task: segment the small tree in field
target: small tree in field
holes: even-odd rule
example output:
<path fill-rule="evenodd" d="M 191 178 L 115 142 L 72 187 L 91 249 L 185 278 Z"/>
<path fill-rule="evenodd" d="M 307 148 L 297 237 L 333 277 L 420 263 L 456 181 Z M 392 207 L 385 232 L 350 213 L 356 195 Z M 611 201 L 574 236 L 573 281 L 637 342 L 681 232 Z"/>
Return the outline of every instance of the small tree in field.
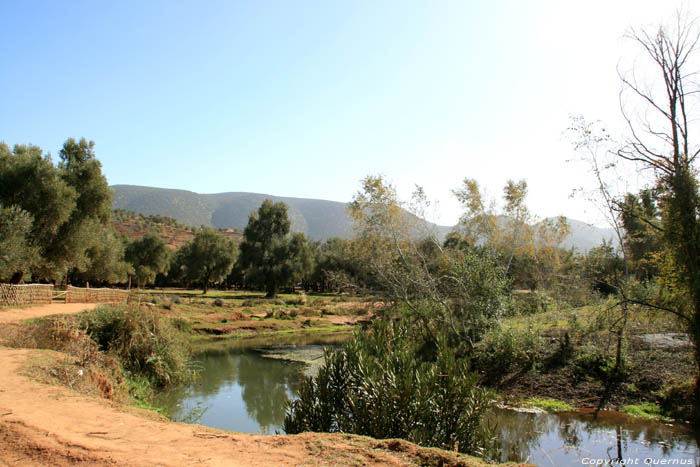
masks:
<path fill-rule="evenodd" d="M 296 233 L 289 239 L 290 224 L 287 214 L 287 207 L 283 202 L 275 203 L 266 199 L 259 208 L 250 215 L 248 224 L 244 231 L 244 240 L 240 247 L 240 258 L 239 263 L 244 272 L 247 284 L 265 287 L 267 298 L 275 297 L 279 287 L 301 279 L 302 275 L 309 274 L 313 267 L 312 253 L 305 236 L 300 233 Z"/>
<path fill-rule="evenodd" d="M 180 261 L 186 279 L 201 283 L 205 295 L 210 285 L 215 282 L 223 280 L 230 272 L 236 256 L 236 248 L 234 244 L 220 233 L 210 228 L 203 228 L 198 231 L 193 239 L 188 242 L 178 253 Z"/>
<path fill-rule="evenodd" d="M 137 285 L 139 288 L 153 282 L 157 274 L 166 272 L 169 266 L 170 251 L 165 243 L 160 237 L 153 233 L 147 233 L 142 239 L 136 240 L 129 244 L 126 249 L 125 255 L 127 262 L 132 265 L 137 281 Z"/>

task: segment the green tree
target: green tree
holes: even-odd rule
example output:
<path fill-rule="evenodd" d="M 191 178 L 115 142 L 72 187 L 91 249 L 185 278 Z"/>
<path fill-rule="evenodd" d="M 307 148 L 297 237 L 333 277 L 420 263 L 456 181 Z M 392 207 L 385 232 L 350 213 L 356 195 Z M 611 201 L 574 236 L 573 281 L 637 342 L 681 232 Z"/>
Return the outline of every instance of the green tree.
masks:
<path fill-rule="evenodd" d="M 157 274 L 166 272 L 170 264 L 170 251 L 162 238 L 153 233 L 147 233 L 141 239 L 135 240 L 126 247 L 125 256 L 127 262 L 131 264 L 135 276 L 137 280 L 137 287 L 139 288 L 153 282 Z"/>
<path fill-rule="evenodd" d="M 349 212 L 355 223 L 354 254 L 357 262 L 365 265 L 370 276 L 390 300 L 405 304 L 425 329 L 448 329 L 455 342 L 460 342 L 471 348 L 503 312 L 503 298 L 507 283 L 502 268 L 496 265 L 491 257 L 480 253 L 475 247 L 464 250 L 443 248 L 431 228 L 421 217 L 426 200 L 421 189 L 415 191 L 411 205 L 412 213 L 405 211 L 392 186 L 379 177 L 369 176 L 363 180 L 361 190 L 357 192 L 349 206 Z"/>
<path fill-rule="evenodd" d="M 30 244 L 30 235 L 32 227 L 32 218 L 30 214 L 16 206 L 4 207 L 0 204 L 0 281 L 18 282 L 24 274 L 29 272 L 38 259 L 38 249 Z"/>
<path fill-rule="evenodd" d="M 77 196 L 76 190 L 67 184 L 51 161 L 50 155 L 44 156 L 42 150 L 35 146 L 15 145 L 12 152 L 5 143 L 0 143 L 0 204 L 7 206 L 17 206 L 31 215 L 32 219 L 31 229 L 27 236 L 28 244 L 39 251 L 40 260 L 33 264 L 32 273 L 37 278 L 51 279 L 56 277 L 56 269 L 47 254 L 54 243 L 54 239 L 62 225 L 66 223 L 75 207 Z"/>
<path fill-rule="evenodd" d="M 130 264 L 125 260 L 125 245 L 112 228 L 106 227 L 99 231 L 97 240 L 87 249 L 86 254 L 88 258 L 88 265 L 84 271 L 74 273 L 74 279 L 81 282 L 114 283 L 125 282 L 129 274 L 132 274 L 134 271 Z"/>
<path fill-rule="evenodd" d="M 657 206 L 657 197 L 652 189 L 643 189 L 636 195 L 629 192 L 619 206 L 622 221 L 625 232 L 624 239 L 625 247 L 628 254 L 631 270 L 639 280 L 651 280 L 658 272 L 658 255 L 661 250 L 661 226 L 660 213 Z"/>
<path fill-rule="evenodd" d="M 557 274 L 560 266 L 559 246 L 570 230 L 564 217 L 559 217 L 556 221 L 546 220 L 539 222 L 529 211 L 525 202 L 527 194 L 527 183 L 523 180 L 516 182 L 509 180 L 503 188 L 503 210 L 497 210 L 495 201 L 487 201 L 481 192 L 478 182 L 472 179 L 464 179 L 462 187 L 453 192 L 464 209 L 459 225 L 459 232 L 462 239 L 473 245 L 481 244 L 491 251 L 504 266 L 504 274 L 511 278 L 519 285 L 529 284 L 533 282 L 529 271 L 534 269 L 534 281 L 539 288 L 547 288 Z"/>
<path fill-rule="evenodd" d="M 185 280 L 201 283 L 205 295 L 210 285 L 215 282 L 222 281 L 230 272 L 236 257 L 237 250 L 234 244 L 220 233 L 210 228 L 203 228 L 198 230 L 194 238 L 179 250 L 177 254 L 179 258 L 176 262 L 181 267 Z"/>
<path fill-rule="evenodd" d="M 73 188 L 77 194 L 75 205 L 68 220 L 62 224 L 46 250 L 46 258 L 53 266 L 60 277 L 65 277 L 73 268 L 78 272 L 86 271 L 90 265 L 90 257 L 87 253 L 104 237 L 103 230 L 108 228 L 111 215 L 112 192 L 101 170 L 101 164 L 97 159 L 94 152 L 94 142 L 82 138 L 79 142 L 70 137 L 64 144 L 59 153 L 61 159 L 58 166 L 62 178 L 68 186 Z"/>
<path fill-rule="evenodd" d="M 312 258 L 311 251 L 303 234 L 296 233 L 289 239 L 290 223 L 287 214 L 287 206 L 282 202 L 275 203 L 266 199 L 259 208 L 250 215 L 248 223 L 244 231 L 244 240 L 240 247 L 240 265 L 244 272 L 246 284 L 264 287 L 268 298 L 274 297 L 279 287 L 298 281 L 303 276 L 310 273 L 312 265 Z"/>

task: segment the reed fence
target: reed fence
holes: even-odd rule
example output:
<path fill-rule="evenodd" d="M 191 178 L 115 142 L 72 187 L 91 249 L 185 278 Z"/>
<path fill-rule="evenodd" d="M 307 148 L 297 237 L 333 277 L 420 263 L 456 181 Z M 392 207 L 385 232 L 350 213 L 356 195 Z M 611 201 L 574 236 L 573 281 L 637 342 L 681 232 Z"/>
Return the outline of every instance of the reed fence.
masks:
<path fill-rule="evenodd" d="M 81 288 L 68 285 L 66 289 L 65 296 L 65 303 L 127 303 L 130 291 L 126 290 L 103 288 Z"/>
<path fill-rule="evenodd" d="M 53 285 L 47 284 L 0 284 L 0 305 L 21 305 L 32 304 L 51 303 L 53 296 Z"/>

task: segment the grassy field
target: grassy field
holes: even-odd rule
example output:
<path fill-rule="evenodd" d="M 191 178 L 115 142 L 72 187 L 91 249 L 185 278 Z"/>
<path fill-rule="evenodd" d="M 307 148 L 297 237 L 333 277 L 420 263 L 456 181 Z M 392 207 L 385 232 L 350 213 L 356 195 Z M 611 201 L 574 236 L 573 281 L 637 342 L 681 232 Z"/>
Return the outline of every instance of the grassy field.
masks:
<path fill-rule="evenodd" d="M 139 290 L 132 294 L 132 301 L 143 306 L 152 307 L 174 319 L 177 326 L 191 333 L 193 342 L 280 335 L 292 333 L 325 333 L 348 332 L 356 326 L 369 322 L 373 315 L 383 308 L 383 304 L 370 297 L 337 296 L 333 295 L 281 294 L 275 299 L 264 298 L 264 294 L 245 291 L 225 291 L 211 290 L 204 294 L 197 290 L 166 289 L 162 290 Z"/>

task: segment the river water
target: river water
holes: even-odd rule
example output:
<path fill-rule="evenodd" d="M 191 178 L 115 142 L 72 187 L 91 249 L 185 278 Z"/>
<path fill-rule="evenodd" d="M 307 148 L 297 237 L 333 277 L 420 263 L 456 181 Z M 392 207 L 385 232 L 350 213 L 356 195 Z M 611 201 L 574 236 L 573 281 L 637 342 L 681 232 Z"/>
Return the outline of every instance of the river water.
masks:
<path fill-rule="evenodd" d="M 201 364 L 201 373 L 196 383 L 162 394 L 158 403 L 171 411 L 174 420 L 192 422 L 216 428 L 240 432 L 269 434 L 282 433 L 286 401 L 296 396 L 298 386 L 313 365 L 320 363 L 319 356 L 324 345 L 337 343 L 340 338 L 336 336 L 325 339 L 301 342 L 294 338 L 273 349 L 269 349 L 269 341 L 242 341 L 236 344 L 213 348 L 198 354 L 197 359 Z M 700 465 L 700 451 L 697 434 L 683 426 L 644 421 L 612 412 L 601 412 L 597 416 L 591 411 L 559 414 L 527 413 L 495 409 L 489 420 L 498 433 L 500 449 L 491 454 L 493 460 L 527 462 L 537 465 Z M 307 362 L 291 361 L 286 358 Z"/>

